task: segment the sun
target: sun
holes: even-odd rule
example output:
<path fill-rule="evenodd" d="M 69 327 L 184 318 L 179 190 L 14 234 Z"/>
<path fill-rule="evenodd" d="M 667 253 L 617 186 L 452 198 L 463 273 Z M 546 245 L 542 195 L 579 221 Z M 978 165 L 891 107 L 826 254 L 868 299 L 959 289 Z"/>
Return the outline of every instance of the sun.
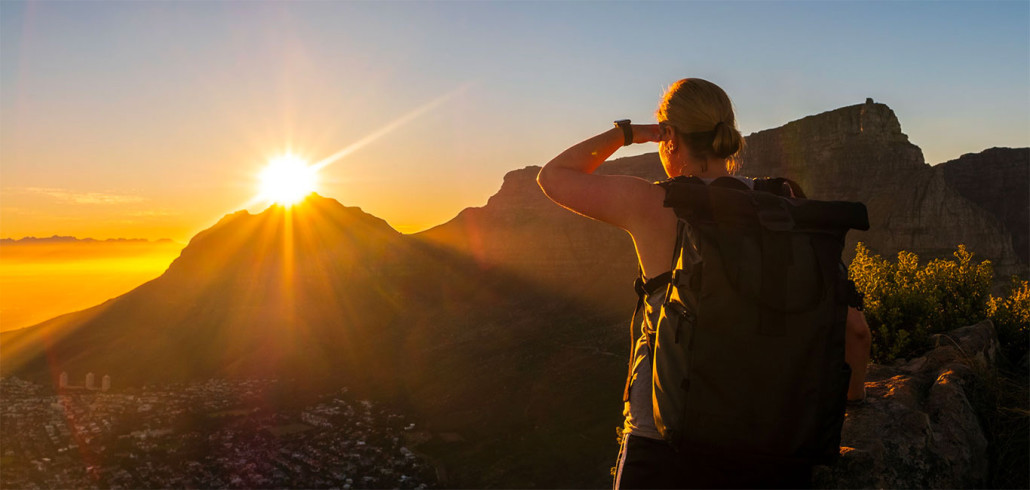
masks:
<path fill-rule="evenodd" d="M 260 197 L 284 206 L 290 206 L 298 203 L 310 194 L 316 190 L 317 178 L 317 171 L 303 160 L 293 155 L 289 154 L 271 159 L 260 175 Z"/>

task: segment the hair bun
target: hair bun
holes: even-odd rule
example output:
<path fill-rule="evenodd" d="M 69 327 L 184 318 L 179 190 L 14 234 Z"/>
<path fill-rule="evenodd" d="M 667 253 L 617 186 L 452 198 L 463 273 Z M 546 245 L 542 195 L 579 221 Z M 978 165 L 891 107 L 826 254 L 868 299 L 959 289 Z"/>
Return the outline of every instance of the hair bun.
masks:
<path fill-rule="evenodd" d="M 712 148 L 714 155 L 718 158 L 727 158 L 737 153 L 740 149 L 742 145 L 742 138 L 739 132 L 732 126 L 723 121 L 719 121 L 713 130 L 714 136 L 712 142 Z"/>
<path fill-rule="evenodd" d="M 715 84 L 705 80 L 696 78 L 689 78 L 676 81 L 666 92 L 656 112 L 656 120 L 666 121 L 675 128 L 680 139 L 692 157 L 700 160 L 725 159 L 727 172 L 733 173 L 737 167 L 736 157 L 744 147 L 745 142 L 736 128 L 736 121 L 731 101 L 725 92 Z"/>

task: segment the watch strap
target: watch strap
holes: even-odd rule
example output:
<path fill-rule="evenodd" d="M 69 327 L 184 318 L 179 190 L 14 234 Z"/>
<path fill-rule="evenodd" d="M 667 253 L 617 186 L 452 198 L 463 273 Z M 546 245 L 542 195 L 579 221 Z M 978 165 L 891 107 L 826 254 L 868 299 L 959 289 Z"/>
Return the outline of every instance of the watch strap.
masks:
<path fill-rule="evenodd" d="M 614 121 L 614 125 L 622 130 L 624 138 L 624 142 L 623 146 L 630 146 L 633 142 L 633 132 L 630 119 L 623 119 Z"/>

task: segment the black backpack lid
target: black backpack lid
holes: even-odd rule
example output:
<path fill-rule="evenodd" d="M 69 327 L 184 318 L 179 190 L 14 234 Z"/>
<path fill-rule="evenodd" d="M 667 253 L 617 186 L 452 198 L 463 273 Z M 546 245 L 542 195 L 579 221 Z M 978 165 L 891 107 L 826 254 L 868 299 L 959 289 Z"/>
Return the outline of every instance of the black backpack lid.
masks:
<path fill-rule="evenodd" d="M 735 179 L 718 179 L 709 186 L 697 177 L 678 177 L 658 184 L 666 189 L 665 207 L 673 207 L 679 217 L 693 223 L 715 223 L 764 228 L 777 231 L 796 229 L 869 230 L 867 208 L 861 202 L 839 201 L 822 201 L 778 196 L 768 192 L 760 192 L 741 188 L 744 184 Z M 731 180 L 740 185 L 730 184 Z"/>

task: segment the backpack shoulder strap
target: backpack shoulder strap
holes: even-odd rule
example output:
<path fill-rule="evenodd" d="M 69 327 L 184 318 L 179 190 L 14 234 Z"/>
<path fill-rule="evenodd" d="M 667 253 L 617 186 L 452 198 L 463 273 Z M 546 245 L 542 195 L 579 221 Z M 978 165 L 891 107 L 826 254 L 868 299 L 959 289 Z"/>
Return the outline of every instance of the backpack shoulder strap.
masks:
<path fill-rule="evenodd" d="M 669 284 L 673 275 L 672 269 L 645 281 L 642 269 L 638 269 L 639 273 L 634 283 L 634 289 L 637 294 L 638 298 L 630 323 L 630 353 L 629 370 L 623 396 L 623 402 L 629 401 L 629 392 L 633 376 L 633 367 L 637 334 L 636 318 L 639 312 L 643 309 L 644 303 L 649 296 L 657 292 Z"/>

